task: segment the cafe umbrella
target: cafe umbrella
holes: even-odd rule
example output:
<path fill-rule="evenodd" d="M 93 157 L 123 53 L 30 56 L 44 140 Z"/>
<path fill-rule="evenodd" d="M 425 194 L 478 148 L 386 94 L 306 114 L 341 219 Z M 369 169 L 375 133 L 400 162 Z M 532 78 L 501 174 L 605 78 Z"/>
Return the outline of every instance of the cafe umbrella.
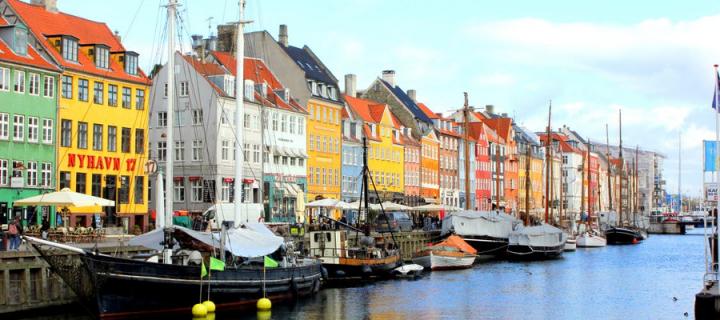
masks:
<path fill-rule="evenodd" d="M 68 188 L 63 188 L 62 190 L 54 192 L 42 194 L 19 200 L 14 202 L 14 205 L 19 206 L 57 206 L 62 208 L 63 215 L 65 215 L 69 212 L 68 207 L 81 207 L 104 206 L 114 206 L 116 202 L 110 200 L 72 191 Z M 67 221 L 66 217 L 64 216 L 62 221 Z"/>

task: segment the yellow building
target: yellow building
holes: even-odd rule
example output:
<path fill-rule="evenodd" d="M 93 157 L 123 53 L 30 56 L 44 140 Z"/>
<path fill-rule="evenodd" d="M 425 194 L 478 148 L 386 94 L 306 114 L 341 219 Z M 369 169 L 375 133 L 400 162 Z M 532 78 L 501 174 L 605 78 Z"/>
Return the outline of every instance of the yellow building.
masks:
<path fill-rule="evenodd" d="M 404 149 L 400 129 L 400 123 L 394 116 L 387 105 L 346 95 L 345 100 L 350 110 L 363 121 L 363 133 L 368 142 L 368 167 L 372 176 L 377 196 L 372 188 L 372 182 L 369 186 L 369 195 L 372 202 L 394 201 L 401 201 L 404 197 Z"/>
<path fill-rule="evenodd" d="M 127 226 L 129 231 L 145 230 L 148 224 L 148 177 L 143 171 L 148 158 L 148 144 L 147 140 L 149 80 L 138 66 L 138 54 L 125 49 L 117 36 L 104 24 L 60 12 L 51 5 L 34 5 L 13 0 L 12 6 L 21 19 L 27 22 L 30 30 L 37 38 L 46 40 L 41 43 L 64 70 L 58 85 L 59 100 L 57 132 L 58 142 L 57 159 L 58 189 L 64 188 L 117 201 L 115 207 L 70 208 L 69 225 L 91 226 L 94 217 L 103 217 L 102 225 L 121 224 Z"/>
<path fill-rule="evenodd" d="M 544 217 L 544 198 L 543 191 L 545 187 L 544 184 L 544 153 L 537 141 L 532 141 L 529 137 L 525 136 L 526 133 L 516 130 L 519 136 L 516 137 L 518 152 L 518 178 L 519 182 L 518 203 L 519 211 L 526 212 L 526 200 L 527 178 L 527 173 L 529 173 L 530 182 L 529 191 L 530 198 L 528 203 L 530 213 L 538 217 Z M 531 151 L 529 159 L 528 157 L 528 147 Z"/>
<path fill-rule="evenodd" d="M 308 158 L 307 163 L 308 179 L 308 187 L 307 200 L 312 201 L 324 198 L 340 199 L 342 178 L 341 167 L 342 163 L 341 158 L 342 150 L 341 117 L 342 106 L 337 104 L 327 102 L 320 99 L 311 98 L 308 102 L 307 141 Z"/>

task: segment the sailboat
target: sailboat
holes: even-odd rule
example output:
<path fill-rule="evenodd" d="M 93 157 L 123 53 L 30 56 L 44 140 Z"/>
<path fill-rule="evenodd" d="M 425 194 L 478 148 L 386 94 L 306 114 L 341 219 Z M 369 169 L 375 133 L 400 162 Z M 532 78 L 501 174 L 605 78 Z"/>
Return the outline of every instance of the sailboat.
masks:
<path fill-rule="evenodd" d="M 576 238 L 576 246 L 585 248 L 592 247 L 602 247 L 606 246 L 607 242 L 605 238 L 593 226 L 593 222 L 592 215 L 588 213 L 588 221 L 584 224 L 585 228 Z M 588 178 L 590 174 L 590 144 L 588 138 L 588 155 L 587 160 Z M 591 212 L 590 207 L 589 194 L 587 198 L 587 204 L 588 212 Z M 583 161 L 583 179 L 584 181 L 585 165 L 586 161 Z M 596 220 L 599 229 L 599 217 L 596 216 Z M 581 196 L 581 202 L 586 197 Z M 589 190 L 589 183 L 588 188 Z"/>
<path fill-rule="evenodd" d="M 167 192 L 163 227 L 130 241 L 154 249 L 159 253 L 134 259 L 106 255 L 36 238 L 25 237 L 72 290 L 86 309 L 100 318 L 116 318 L 180 312 L 190 314 L 191 307 L 198 302 L 198 292 L 203 296 L 207 293 L 219 310 L 253 306 L 259 298 L 265 297 L 278 301 L 289 298 L 311 295 L 320 291 L 321 265 L 317 260 L 294 255 L 281 238 L 275 235 L 261 224 L 251 224 L 241 228 L 224 222 L 222 232 L 200 232 L 172 225 L 173 193 Z M 168 83 L 174 83 L 174 51 L 176 0 L 168 0 Z M 237 110 L 235 120 L 238 140 L 242 140 L 243 88 L 241 80 L 236 82 Z M 211 256 L 224 260 L 225 269 L 212 271 L 210 278 L 203 278 L 200 272 Z M 173 144 L 169 142 L 166 165 L 166 185 L 172 186 Z M 240 20 L 237 33 L 238 48 L 243 49 L 243 11 L 244 1 L 240 1 Z M 173 114 L 175 91 L 173 84 L 167 87 L 167 114 Z M 167 141 L 173 141 L 173 117 L 167 117 Z M 241 184 L 236 183 L 235 212 L 240 212 Z M 266 268 L 264 261 L 269 256 L 277 260 L 276 267 Z M 242 181 L 242 164 L 237 164 L 235 181 Z M 242 148 L 237 148 L 236 158 L 242 159 Z M 237 50 L 237 61 L 242 61 L 242 50 Z M 238 63 L 238 76 L 242 76 L 242 63 Z"/>
<path fill-rule="evenodd" d="M 504 254 L 507 248 L 509 235 L 520 222 L 518 219 L 499 210 L 491 211 L 479 211 L 470 209 L 470 198 L 465 201 L 465 210 L 452 212 L 444 217 L 442 224 L 441 237 L 447 237 L 454 234 L 460 237 L 477 251 L 477 260 L 486 260 L 495 258 Z M 467 93 L 465 93 L 465 100 L 463 111 L 464 130 L 466 135 L 465 144 L 466 152 L 467 148 L 469 129 L 469 116 L 470 110 Z M 499 171 L 500 165 L 500 149 L 497 145 L 495 155 L 495 168 Z M 465 167 L 469 167 L 469 156 L 465 156 Z M 469 170 L 465 170 L 465 181 L 469 181 Z M 499 202 L 499 192 L 496 192 L 495 198 Z M 466 188 L 466 196 L 469 197 L 470 193 Z M 498 184 L 496 191 L 500 189 Z"/>
<path fill-rule="evenodd" d="M 620 188 L 619 192 L 620 196 L 620 200 L 618 206 L 618 218 L 615 226 L 609 225 L 605 232 L 605 237 L 607 241 L 607 244 L 611 244 L 615 245 L 620 244 L 637 244 L 641 239 L 640 234 L 634 229 L 625 226 L 623 218 L 623 211 L 624 207 L 623 200 L 623 173 L 625 169 L 625 165 L 622 154 L 623 150 L 622 145 L 622 124 L 621 109 L 619 112 L 619 125 L 620 129 L 619 146 L 619 156 L 621 164 L 620 173 Z"/>
<path fill-rule="evenodd" d="M 526 164 L 525 168 L 526 186 L 524 224 L 509 234 L 507 253 L 510 259 L 535 260 L 554 258 L 560 257 L 564 250 L 567 239 L 567 234 L 558 228 L 548 224 L 548 198 L 546 195 L 546 210 L 545 221 L 535 225 L 531 225 L 529 202 L 530 178 L 530 163 L 532 155 L 532 147 L 529 142 L 526 145 Z"/>
<path fill-rule="evenodd" d="M 329 230 L 313 231 L 309 233 L 310 239 L 310 255 L 320 260 L 322 264 L 325 282 L 329 285 L 342 285 L 350 282 L 357 283 L 357 280 L 373 280 L 393 277 L 396 273 L 396 269 L 402 265 L 400 251 L 395 247 L 394 234 L 390 228 L 392 243 L 386 243 L 384 235 L 376 238 L 371 235 L 370 227 L 366 220 L 365 229 L 359 229 L 342 222 L 326 217 L 322 217 L 344 227 L 339 230 Z M 371 177 L 368 167 L 367 138 L 363 137 L 363 159 L 361 199 L 359 212 L 367 212 L 369 208 L 369 185 Z M 356 232 L 355 243 L 351 245 L 349 236 L 352 231 Z M 387 217 L 382 204 L 380 204 L 381 216 Z M 417 273 L 418 269 L 410 272 Z"/>

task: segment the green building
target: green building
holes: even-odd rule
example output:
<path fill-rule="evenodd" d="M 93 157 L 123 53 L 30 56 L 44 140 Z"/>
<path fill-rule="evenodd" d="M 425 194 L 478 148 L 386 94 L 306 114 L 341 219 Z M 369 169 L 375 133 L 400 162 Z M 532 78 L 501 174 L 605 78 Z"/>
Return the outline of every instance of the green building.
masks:
<path fill-rule="evenodd" d="M 27 224 L 40 224 L 44 215 L 50 218 L 51 224 L 55 224 L 54 208 L 17 207 L 13 206 L 14 201 L 43 193 L 55 191 L 56 187 L 55 175 L 56 159 L 58 88 L 59 69 L 52 59 L 32 44 L 37 44 L 21 22 L 9 20 L 9 24 L 0 26 L 0 224 L 6 224 L 20 214 Z"/>

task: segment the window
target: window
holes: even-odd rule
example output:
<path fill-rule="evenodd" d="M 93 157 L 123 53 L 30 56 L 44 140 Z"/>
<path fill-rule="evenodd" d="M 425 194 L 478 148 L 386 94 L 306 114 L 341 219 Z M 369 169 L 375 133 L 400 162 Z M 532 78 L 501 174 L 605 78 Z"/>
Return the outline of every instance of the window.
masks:
<path fill-rule="evenodd" d="M 102 187 L 102 175 L 100 174 L 92 174 L 91 179 L 91 195 L 98 197 L 101 197 Z"/>
<path fill-rule="evenodd" d="M 184 125 L 183 120 L 183 112 L 182 110 L 178 110 L 174 112 L 175 115 L 174 120 L 174 124 L 172 124 L 176 127 L 182 126 Z"/>
<path fill-rule="evenodd" d="M 41 166 L 41 178 L 40 185 L 43 187 L 51 187 L 51 173 L 52 175 L 51 168 L 51 163 L 42 163 Z"/>
<path fill-rule="evenodd" d="M 121 151 L 124 153 L 130 153 L 131 129 L 129 128 L 122 128 L 121 131 Z"/>
<path fill-rule="evenodd" d="M 113 152 L 117 151 L 117 145 L 116 147 L 117 137 L 117 128 L 114 126 L 108 126 L 107 145 L 107 150 L 111 152 Z"/>
<path fill-rule="evenodd" d="M 122 90 L 122 107 L 125 108 L 130 109 L 131 107 L 131 88 L 125 87 L 123 87 Z"/>
<path fill-rule="evenodd" d="M 203 200 L 203 187 L 202 180 L 198 179 L 196 180 L 191 180 L 190 185 L 191 183 L 191 202 L 202 202 Z"/>
<path fill-rule="evenodd" d="M 108 69 L 109 67 L 109 51 L 107 47 L 101 46 L 96 46 L 95 49 L 95 63 L 98 68 Z"/>
<path fill-rule="evenodd" d="M 223 140 L 221 143 L 221 159 L 224 160 L 228 160 L 229 158 L 229 147 L 230 141 L 228 140 Z"/>
<path fill-rule="evenodd" d="M 134 203 L 136 204 L 140 204 L 144 203 L 144 177 L 142 176 L 136 176 L 135 178 L 134 193 Z"/>
<path fill-rule="evenodd" d="M 255 144 L 254 146 L 253 144 L 253 162 L 258 163 L 260 163 L 260 146 L 259 144 Z"/>
<path fill-rule="evenodd" d="M 63 37 L 62 42 L 62 54 L 63 58 L 69 61 L 77 62 L 78 47 L 78 43 L 76 39 L 68 37 Z"/>
<path fill-rule="evenodd" d="M 99 151 L 103 149 L 103 125 L 101 124 L 94 124 L 93 127 L 93 150 L 97 150 Z"/>
<path fill-rule="evenodd" d="M 157 160 L 160 161 L 165 161 L 167 156 L 167 143 L 164 141 L 162 141 L 157 143 Z"/>
<path fill-rule="evenodd" d="M 15 70 L 15 76 L 14 91 L 20 93 L 24 93 L 25 91 L 25 72 L 23 71 L 19 71 Z"/>
<path fill-rule="evenodd" d="M 188 96 L 189 94 L 189 86 L 187 81 L 184 81 L 180 82 L 180 95 L 181 97 Z"/>
<path fill-rule="evenodd" d="M 294 134 L 295 132 L 295 123 L 296 117 L 292 116 L 289 116 L 289 132 L 290 134 Z"/>
<path fill-rule="evenodd" d="M 247 143 L 246 142 L 243 146 L 243 160 L 246 161 L 250 162 L 250 145 Z"/>
<path fill-rule="evenodd" d="M 221 201 L 226 202 L 228 202 L 230 198 L 230 182 L 226 181 L 223 178 L 222 184 L 221 197 Z"/>
<path fill-rule="evenodd" d="M 192 110 L 192 119 L 193 125 L 201 125 L 203 122 L 203 110 L 201 109 L 196 109 Z"/>
<path fill-rule="evenodd" d="M 244 128 L 250 128 L 250 115 L 248 114 L 244 114 L 244 119 L 243 124 Z"/>
<path fill-rule="evenodd" d="M 22 141 L 24 138 L 24 120 L 25 120 L 23 115 L 14 115 L 13 118 L 13 140 L 16 141 Z"/>
<path fill-rule="evenodd" d="M 175 141 L 175 145 L 174 156 L 176 161 L 184 161 L 184 153 L 185 155 L 184 148 L 184 141 Z"/>
<path fill-rule="evenodd" d="M 125 204 L 129 203 L 129 197 L 130 185 L 129 187 L 130 181 L 130 177 L 128 176 L 120 176 L 119 198 L 119 202 L 123 204 Z"/>
<path fill-rule="evenodd" d="M 27 186 L 32 187 L 33 187 L 37 186 L 38 180 L 37 171 L 38 173 L 37 162 L 32 161 L 28 161 L 27 164 L 27 173 L 26 177 L 27 181 Z"/>
<path fill-rule="evenodd" d="M 95 82 L 94 85 L 94 95 L 93 102 L 96 104 L 104 104 L 104 96 L 103 98 L 104 90 L 104 84 L 101 82 Z"/>
<path fill-rule="evenodd" d="M 136 154 L 140 154 L 144 153 L 144 143 L 145 139 L 144 134 L 144 129 L 135 129 L 135 150 Z"/>
<path fill-rule="evenodd" d="M 73 121 L 64 119 L 62 120 L 61 121 L 61 146 L 64 147 L 70 147 L 71 145 L 72 127 L 72 122 Z"/>
<path fill-rule="evenodd" d="M 203 159 L 202 155 L 203 141 L 201 140 L 193 140 L 192 151 L 192 160 L 195 161 L 202 161 Z"/>
<path fill-rule="evenodd" d="M 300 117 L 298 119 L 298 127 L 297 134 L 299 135 L 303 135 L 304 133 L 304 122 L 305 122 L 304 118 Z"/>
<path fill-rule="evenodd" d="M 43 96 L 49 98 L 53 98 L 54 96 L 55 85 L 54 78 L 49 76 L 45 76 L 44 79 L 43 92 Z"/>
<path fill-rule="evenodd" d="M 112 85 L 112 84 L 108 86 L 108 105 L 113 106 L 117 106 L 118 96 L 118 89 L 117 85 Z"/>
<path fill-rule="evenodd" d="M 88 129 L 88 124 L 85 122 L 78 122 L 77 144 L 77 147 L 83 149 L 87 149 Z"/>
<path fill-rule="evenodd" d="M 7 140 L 9 137 L 9 114 L 5 113 L 0 113 L 0 139 Z"/>
<path fill-rule="evenodd" d="M 40 85 L 40 77 L 38 74 L 34 73 L 30 73 L 29 84 L 29 94 L 34 95 L 39 95 Z"/>
<path fill-rule="evenodd" d="M 88 101 L 89 80 L 85 79 L 78 79 L 78 99 L 81 101 Z"/>
<path fill-rule="evenodd" d="M 73 95 L 73 78 L 70 76 L 63 76 L 62 79 L 62 97 L 67 99 L 71 99 Z"/>
<path fill-rule="evenodd" d="M 286 132 L 287 124 L 287 115 L 283 114 L 281 116 L 281 132 Z"/>
<path fill-rule="evenodd" d="M 136 89 L 136 109 L 139 110 L 144 110 L 145 95 L 145 91 L 142 89 Z"/>
<path fill-rule="evenodd" d="M 125 63 L 124 68 L 126 73 L 133 75 L 137 75 L 138 61 L 138 57 L 136 54 L 126 53 L 125 56 Z"/>
<path fill-rule="evenodd" d="M 7 68 L 0 68 L 0 90 L 5 91 L 9 91 L 10 85 L 10 70 Z"/>
<path fill-rule="evenodd" d="M 62 191 L 63 188 L 68 188 L 70 187 L 71 173 L 66 171 L 61 171 L 59 177 L 59 187 Z"/>
<path fill-rule="evenodd" d="M 309 135 L 308 144 L 308 150 L 314 150 L 314 137 L 313 135 Z"/>
<path fill-rule="evenodd" d="M 28 117 L 28 141 L 31 142 L 38 142 L 39 138 L 39 119 L 36 117 Z"/>
<path fill-rule="evenodd" d="M 8 160 L 2 159 L 0 159 L 0 185 L 7 185 L 8 183 Z"/>
<path fill-rule="evenodd" d="M 158 112 L 158 119 L 157 123 L 158 127 L 166 127 L 167 125 L 167 112 Z"/>
<path fill-rule="evenodd" d="M 78 173 L 80 172 L 76 173 L 76 183 L 75 190 L 73 191 L 80 193 L 86 193 L 86 174 L 84 173 Z"/>

